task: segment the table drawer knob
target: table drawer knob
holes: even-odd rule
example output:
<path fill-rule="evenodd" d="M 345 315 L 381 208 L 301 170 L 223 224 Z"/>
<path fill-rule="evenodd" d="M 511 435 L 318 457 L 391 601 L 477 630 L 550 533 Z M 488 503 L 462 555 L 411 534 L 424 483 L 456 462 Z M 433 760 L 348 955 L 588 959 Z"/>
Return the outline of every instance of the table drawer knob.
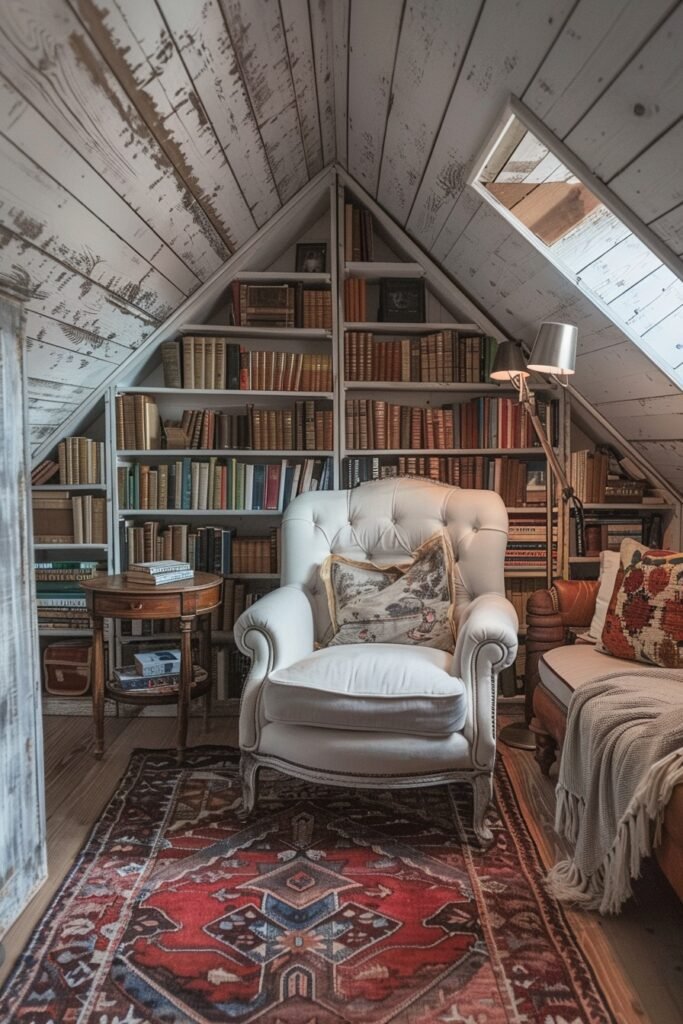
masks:
<path fill-rule="evenodd" d="M 130 605 L 130 609 L 136 611 L 142 610 L 143 606 L 143 602 L 131 602 Z"/>

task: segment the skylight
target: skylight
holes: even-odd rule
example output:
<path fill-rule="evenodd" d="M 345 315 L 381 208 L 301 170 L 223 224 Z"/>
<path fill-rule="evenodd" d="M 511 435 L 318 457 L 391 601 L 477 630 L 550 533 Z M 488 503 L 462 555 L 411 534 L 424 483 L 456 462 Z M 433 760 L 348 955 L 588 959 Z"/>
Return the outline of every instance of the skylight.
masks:
<path fill-rule="evenodd" d="M 509 220 L 628 335 L 679 386 L 683 385 L 683 283 L 634 232 L 515 115 L 510 115 L 471 184 Z"/>

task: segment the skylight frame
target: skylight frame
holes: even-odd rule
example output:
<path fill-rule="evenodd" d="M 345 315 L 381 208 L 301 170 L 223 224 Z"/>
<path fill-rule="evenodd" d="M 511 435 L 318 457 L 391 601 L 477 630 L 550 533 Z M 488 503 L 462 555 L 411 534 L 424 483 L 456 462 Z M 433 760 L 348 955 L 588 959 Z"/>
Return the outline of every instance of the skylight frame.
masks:
<path fill-rule="evenodd" d="M 584 185 L 588 188 L 613 215 L 624 223 L 627 229 L 651 251 L 661 263 L 679 280 L 683 282 L 683 264 L 665 243 L 616 195 L 531 111 L 515 96 L 510 96 L 502 113 L 496 122 L 468 176 L 468 183 L 480 197 L 512 226 L 594 305 L 628 338 L 681 390 L 683 390 L 683 346 L 679 362 L 670 367 L 648 341 L 625 322 L 617 312 L 594 291 L 582 282 L 580 274 L 574 272 L 553 253 L 553 248 L 541 239 L 487 189 L 481 180 L 482 174 L 496 152 L 502 139 L 509 130 L 513 121 L 517 120 L 525 131 L 518 133 L 507 160 L 527 130 Z"/>

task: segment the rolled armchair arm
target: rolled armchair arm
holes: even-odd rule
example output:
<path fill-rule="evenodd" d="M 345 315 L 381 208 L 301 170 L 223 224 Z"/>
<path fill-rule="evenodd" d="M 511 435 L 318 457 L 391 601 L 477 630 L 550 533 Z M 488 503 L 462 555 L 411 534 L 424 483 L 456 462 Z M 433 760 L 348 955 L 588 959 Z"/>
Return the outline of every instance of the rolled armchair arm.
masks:
<path fill-rule="evenodd" d="M 527 604 L 527 627 L 525 673 L 525 711 L 527 723 L 531 721 L 533 714 L 533 693 L 539 681 L 539 662 L 544 653 L 571 641 L 569 629 L 587 629 L 590 625 L 595 609 L 595 604 L 599 585 L 599 581 L 557 580 L 551 588 L 535 591 L 529 598 Z"/>
<path fill-rule="evenodd" d="M 314 648 L 314 621 L 311 601 L 304 587 L 290 585 L 279 588 L 267 594 L 242 613 L 234 627 L 235 643 L 241 652 L 251 658 L 251 666 L 243 691 L 240 709 L 240 747 L 249 749 L 256 745 L 259 726 L 258 698 L 261 685 L 269 673 L 279 668 L 288 666 L 311 653 Z"/>
<path fill-rule="evenodd" d="M 513 663 L 518 650 L 518 618 L 512 603 L 497 593 L 486 593 L 476 598 L 467 608 L 460 620 L 454 658 L 454 674 L 463 680 L 468 691 L 468 714 L 463 731 L 472 746 L 473 760 L 476 766 L 485 769 L 493 767 L 495 752 L 495 715 L 497 680 L 499 672 Z"/>

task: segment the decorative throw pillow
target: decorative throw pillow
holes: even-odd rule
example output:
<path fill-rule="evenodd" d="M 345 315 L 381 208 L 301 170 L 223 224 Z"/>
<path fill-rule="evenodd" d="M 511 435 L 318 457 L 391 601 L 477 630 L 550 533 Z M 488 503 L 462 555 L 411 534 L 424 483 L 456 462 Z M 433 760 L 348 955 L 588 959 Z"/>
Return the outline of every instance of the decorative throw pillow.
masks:
<path fill-rule="evenodd" d="M 454 575 L 455 565 L 449 537 L 444 531 L 429 539 L 414 553 L 412 563 L 405 565 L 379 566 L 372 563 L 359 562 L 335 555 L 329 556 L 321 567 L 321 575 L 326 587 L 331 621 L 334 634 L 328 645 L 367 643 L 389 643 L 421 645 L 449 651 L 454 650 L 454 630 L 451 622 L 450 611 L 455 592 Z"/>
<path fill-rule="evenodd" d="M 607 613 L 600 649 L 616 657 L 669 668 L 683 668 L 683 553 L 648 550 L 625 569 L 620 570 Z"/>
<path fill-rule="evenodd" d="M 589 628 L 585 637 L 595 642 L 600 641 L 610 600 L 612 596 L 620 566 L 620 555 L 617 551 L 603 550 L 600 554 L 600 564 L 599 587 L 596 599 L 595 611 Z"/>

